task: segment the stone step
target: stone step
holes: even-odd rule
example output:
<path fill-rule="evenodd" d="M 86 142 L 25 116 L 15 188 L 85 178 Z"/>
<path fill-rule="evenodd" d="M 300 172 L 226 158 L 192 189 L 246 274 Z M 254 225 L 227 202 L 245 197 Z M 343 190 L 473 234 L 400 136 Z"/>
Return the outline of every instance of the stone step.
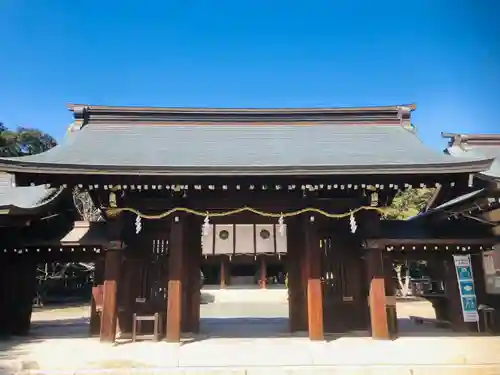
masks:
<path fill-rule="evenodd" d="M 286 288 L 280 289 L 211 289 L 204 289 L 202 291 L 202 302 L 221 302 L 225 303 L 234 302 L 244 302 L 248 303 L 253 302 L 281 302 L 286 303 L 288 298 L 288 292 Z"/>
<path fill-rule="evenodd" d="M 119 368 L 68 370 L 51 371 L 19 369 L 9 372 L 0 368 L 0 375 L 52 375 L 56 373 L 60 375 L 95 375 L 99 374 L 112 375 L 206 375 L 320 375 L 495 375 L 500 374 L 500 364 L 496 365 L 449 365 L 415 365 L 393 366 L 314 366 L 292 367 L 263 367 L 241 368 L 218 368 L 202 367 L 190 368 L 186 367 L 168 368 Z"/>

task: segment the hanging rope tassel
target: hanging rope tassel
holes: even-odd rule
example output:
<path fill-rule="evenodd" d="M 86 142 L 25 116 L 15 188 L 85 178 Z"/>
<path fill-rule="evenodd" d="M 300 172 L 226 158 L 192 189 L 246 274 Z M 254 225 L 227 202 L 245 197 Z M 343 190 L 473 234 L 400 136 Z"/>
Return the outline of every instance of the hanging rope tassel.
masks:
<path fill-rule="evenodd" d="M 281 236 L 284 236 L 285 234 L 284 218 L 282 212 L 281 215 L 278 220 L 279 229 L 278 229 Z"/>
<path fill-rule="evenodd" d="M 141 232 L 142 228 L 142 223 L 141 216 L 139 215 L 136 216 L 135 224 L 136 234 L 139 234 Z"/>
<path fill-rule="evenodd" d="M 357 223 L 353 212 L 351 212 L 350 217 L 350 225 L 351 233 L 355 233 L 357 230 Z"/>
<path fill-rule="evenodd" d="M 210 233 L 210 226 L 209 215 L 207 212 L 205 219 L 204 218 L 203 231 L 203 235 L 206 236 Z"/>

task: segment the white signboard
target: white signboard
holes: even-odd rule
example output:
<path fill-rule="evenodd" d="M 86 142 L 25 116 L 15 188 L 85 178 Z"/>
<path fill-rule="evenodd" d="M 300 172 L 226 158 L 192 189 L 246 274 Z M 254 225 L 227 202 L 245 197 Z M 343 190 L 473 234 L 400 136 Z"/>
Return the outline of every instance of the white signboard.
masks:
<path fill-rule="evenodd" d="M 494 250 L 483 253 L 483 265 L 484 275 L 486 287 L 486 293 L 491 294 L 500 295 L 500 246 L 495 246 Z"/>
<path fill-rule="evenodd" d="M 470 255 L 454 255 L 454 261 L 461 301 L 462 311 L 464 322 L 478 322 L 479 318 L 477 308 L 477 302 L 475 293 L 473 275 Z"/>

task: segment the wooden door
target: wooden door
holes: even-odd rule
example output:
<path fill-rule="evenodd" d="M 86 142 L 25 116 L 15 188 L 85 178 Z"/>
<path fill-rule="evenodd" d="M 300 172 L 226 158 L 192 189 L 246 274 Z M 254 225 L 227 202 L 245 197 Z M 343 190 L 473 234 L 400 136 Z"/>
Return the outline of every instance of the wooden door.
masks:
<path fill-rule="evenodd" d="M 367 295 L 362 261 L 359 246 L 356 247 L 354 241 L 337 236 L 330 235 L 322 238 L 321 243 L 323 257 L 322 262 L 323 311 L 325 332 L 336 333 L 341 333 L 356 330 L 368 330 L 368 314 Z"/>

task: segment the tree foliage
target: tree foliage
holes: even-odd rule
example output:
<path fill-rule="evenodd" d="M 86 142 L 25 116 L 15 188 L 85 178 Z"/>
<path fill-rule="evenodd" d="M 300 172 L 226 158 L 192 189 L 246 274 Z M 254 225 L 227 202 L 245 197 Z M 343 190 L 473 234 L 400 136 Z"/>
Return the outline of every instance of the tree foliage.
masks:
<path fill-rule="evenodd" d="M 432 197 L 436 190 L 432 188 L 427 188 L 415 189 L 411 188 L 403 191 L 400 191 L 393 200 L 391 205 L 386 210 L 386 218 L 396 220 L 404 220 L 419 214 Z M 398 286 L 396 294 L 406 298 L 410 291 L 410 285 L 411 279 L 420 273 L 420 262 L 404 261 L 406 262 L 393 262 L 394 271 L 396 275 Z"/>
<path fill-rule="evenodd" d="M 48 150 L 56 145 L 55 139 L 51 136 L 35 128 L 19 127 L 15 130 L 9 130 L 4 124 L 0 122 L 0 156 L 5 157 L 13 157 L 37 154 Z"/>
<path fill-rule="evenodd" d="M 403 220 L 416 215 L 423 209 L 436 190 L 432 188 L 425 188 L 417 189 L 411 188 L 400 192 L 396 196 L 393 200 L 392 204 L 386 209 L 386 217 L 389 219 Z"/>

